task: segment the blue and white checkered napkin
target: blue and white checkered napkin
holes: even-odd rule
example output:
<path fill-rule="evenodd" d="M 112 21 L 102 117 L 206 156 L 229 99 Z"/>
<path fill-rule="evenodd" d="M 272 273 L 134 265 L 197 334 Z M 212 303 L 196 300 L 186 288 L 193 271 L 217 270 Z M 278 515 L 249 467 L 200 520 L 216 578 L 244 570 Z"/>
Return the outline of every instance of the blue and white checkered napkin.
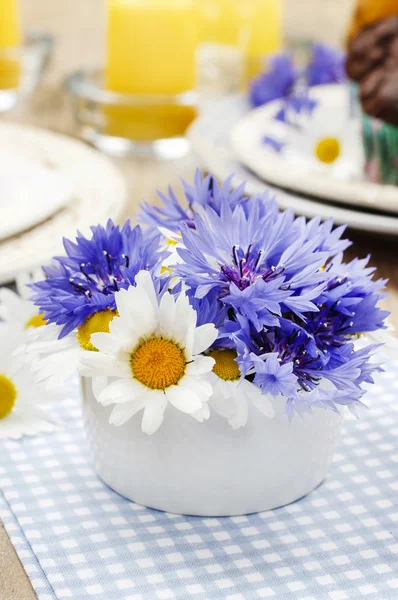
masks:
<path fill-rule="evenodd" d="M 167 599 L 240 600 L 271 598 L 294 600 L 353 600 L 367 597 L 381 600 L 398 599 L 398 373 L 392 365 L 367 397 L 372 409 L 363 421 L 347 420 L 339 449 L 327 481 L 308 497 L 288 507 L 257 515 L 233 518 L 190 518 L 157 512 L 128 502 L 107 488 L 96 476 L 91 466 L 83 431 L 77 387 L 59 411 L 65 427 L 57 433 L 18 442 L 1 442 L 0 490 L 0 515 L 40 600 L 64 599 L 147 600 Z"/>

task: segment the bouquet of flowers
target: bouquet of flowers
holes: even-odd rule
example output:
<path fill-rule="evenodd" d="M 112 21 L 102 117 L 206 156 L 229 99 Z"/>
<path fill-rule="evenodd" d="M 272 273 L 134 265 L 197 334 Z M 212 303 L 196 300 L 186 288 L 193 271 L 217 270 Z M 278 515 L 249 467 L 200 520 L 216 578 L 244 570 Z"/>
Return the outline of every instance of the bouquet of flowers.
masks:
<path fill-rule="evenodd" d="M 343 85 L 346 81 L 344 53 L 322 44 L 314 44 L 307 49 L 303 47 L 301 52 L 308 55 L 302 66 L 296 67 L 292 52 L 284 52 L 271 57 L 268 68 L 251 82 L 249 94 L 250 104 L 255 108 L 270 104 L 275 113 L 271 115 L 268 109 L 262 113 L 267 120 L 267 132 L 261 140 L 270 155 L 281 154 L 298 174 L 308 170 L 343 180 L 361 178 L 363 169 L 360 139 L 360 125 L 348 101 L 348 92 Z M 334 86 L 337 95 L 330 90 L 329 86 Z M 328 89 L 322 89 L 326 84 Z"/>
<path fill-rule="evenodd" d="M 35 338 L 27 350 L 37 381 L 47 381 L 49 386 L 57 385 L 76 372 L 92 379 L 93 393 L 100 404 L 113 407 L 109 422 L 118 427 L 142 412 L 142 431 L 152 435 L 159 429 L 169 405 L 201 422 L 212 418 L 213 411 L 225 418 L 234 429 L 246 426 L 249 402 L 270 419 L 278 406 L 283 405 L 287 419 L 316 407 L 338 411 L 342 405 L 356 413 L 374 372 L 381 369 L 371 358 L 379 344 L 366 342 L 366 335 L 383 328 L 387 313 L 378 307 L 386 281 L 375 280 L 367 258 L 344 263 L 343 252 L 351 243 L 342 238 L 344 227 L 333 228 L 332 221 L 296 219 L 291 209 L 281 213 L 275 201 L 266 194 L 246 198 L 243 187 L 233 190 L 230 179 L 219 187 L 211 176 L 202 178 L 198 171 L 193 187 L 183 181 L 186 205 L 180 204 L 170 188 L 168 196 L 161 194 L 163 207 L 143 205 L 139 218 L 141 226 L 132 227 L 128 221 L 121 229 L 110 221 L 104 226 L 93 227 L 90 239 L 78 234 L 75 242 L 64 240 L 65 256 L 56 257 L 51 266 L 44 268 L 46 278 L 31 285 L 33 299 L 47 325 L 35 330 Z"/>

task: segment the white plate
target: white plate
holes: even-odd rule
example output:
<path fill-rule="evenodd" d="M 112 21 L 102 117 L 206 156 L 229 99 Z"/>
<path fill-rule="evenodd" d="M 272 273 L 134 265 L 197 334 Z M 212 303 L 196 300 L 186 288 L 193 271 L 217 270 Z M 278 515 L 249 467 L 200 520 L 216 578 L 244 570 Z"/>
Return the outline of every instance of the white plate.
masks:
<path fill-rule="evenodd" d="M 282 209 L 290 207 L 298 214 L 311 218 L 319 215 L 323 220 L 332 217 L 337 224 L 346 224 L 355 229 L 365 231 L 398 236 L 398 217 L 350 209 L 324 202 L 312 200 L 276 189 L 266 184 L 238 161 L 230 146 L 230 140 L 231 130 L 238 121 L 251 110 L 245 96 L 232 96 L 206 107 L 202 116 L 193 123 L 187 134 L 191 142 L 193 149 L 202 165 L 218 179 L 223 182 L 229 175 L 234 174 L 233 184 L 236 186 L 245 181 L 247 193 L 251 195 L 269 190 L 275 194 L 279 204 Z"/>
<path fill-rule="evenodd" d="M 12 146 L 12 152 L 20 151 L 21 156 L 31 163 L 46 165 L 72 192 L 69 202 L 51 217 L 20 235 L 9 238 L 0 242 L 0 284 L 11 282 L 19 272 L 30 270 L 47 263 L 54 256 L 63 252 L 62 237 L 75 238 L 77 229 L 89 235 L 91 225 L 105 222 L 110 217 L 117 220 L 123 210 L 126 199 L 126 186 L 123 176 L 108 158 L 80 142 L 49 131 L 5 123 L 0 125 L 0 148 L 4 148 L 6 141 Z M 15 208 L 11 206 L 6 209 L 13 214 Z M 3 217 L 4 208 L 1 211 Z"/>
<path fill-rule="evenodd" d="M 0 126 L 0 240 L 16 235 L 42 222 L 60 210 L 72 198 L 73 182 L 63 177 L 47 165 L 24 156 L 25 147 L 19 149 L 15 147 L 15 138 L 9 139 L 3 135 L 3 128 Z"/>
<path fill-rule="evenodd" d="M 351 206 L 362 207 L 398 214 L 398 187 L 367 182 L 360 175 L 356 178 L 348 179 L 338 179 L 331 175 L 331 170 L 324 166 L 318 170 L 316 164 L 302 160 L 290 160 L 288 155 L 285 156 L 283 151 L 278 153 L 263 143 L 264 136 L 280 138 L 287 135 L 288 126 L 275 121 L 274 117 L 281 105 L 280 101 L 275 101 L 246 114 L 233 126 L 231 134 L 231 146 L 239 161 L 258 175 L 260 179 L 277 186 L 318 198 L 323 198 Z M 348 112 L 349 102 L 349 93 L 347 85 L 330 85 L 317 87 L 311 90 L 311 97 L 319 101 L 325 112 L 332 114 Z M 357 128 L 353 128 L 351 135 L 356 138 L 351 140 L 348 159 L 352 162 L 352 170 L 362 174 L 363 169 L 362 144 L 359 122 Z"/>

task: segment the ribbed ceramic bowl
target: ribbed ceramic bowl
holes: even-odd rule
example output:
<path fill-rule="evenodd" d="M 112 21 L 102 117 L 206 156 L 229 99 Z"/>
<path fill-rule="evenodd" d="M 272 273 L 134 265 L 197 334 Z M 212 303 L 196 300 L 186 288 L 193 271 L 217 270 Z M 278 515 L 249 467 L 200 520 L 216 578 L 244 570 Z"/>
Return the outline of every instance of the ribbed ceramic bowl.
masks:
<path fill-rule="evenodd" d="M 327 473 L 341 429 L 342 418 L 329 410 L 317 409 L 303 418 L 295 417 L 290 424 L 283 412 L 283 407 L 275 402 L 276 416 L 272 421 L 262 416 L 254 407 L 250 407 L 248 423 L 244 428 L 234 431 L 223 419 L 213 412 L 208 422 L 200 423 L 168 405 L 163 424 L 153 436 L 141 433 L 141 418 L 138 414 L 122 427 L 114 427 L 108 423 L 111 407 L 103 408 L 94 398 L 91 388 L 91 380 L 82 378 L 83 400 L 86 432 L 97 473 L 104 482 L 121 495 L 141 505 L 172 513 L 203 516 L 230 516 L 260 512 L 288 504 L 308 494 L 322 482 Z"/>

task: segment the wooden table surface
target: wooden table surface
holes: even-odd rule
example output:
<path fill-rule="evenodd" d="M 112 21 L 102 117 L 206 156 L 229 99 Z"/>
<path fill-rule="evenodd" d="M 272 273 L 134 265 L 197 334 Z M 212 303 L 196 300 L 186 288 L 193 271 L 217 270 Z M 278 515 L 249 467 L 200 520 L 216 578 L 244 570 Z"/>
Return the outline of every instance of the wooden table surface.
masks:
<path fill-rule="evenodd" d="M 52 32 L 56 39 L 56 47 L 51 65 L 39 89 L 27 103 L 2 118 L 12 121 L 40 126 L 71 135 L 77 135 L 68 105 L 62 90 L 62 79 L 67 72 L 79 66 L 96 67 L 102 63 L 104 29 L 103 0 L 22 0 L 24 19 L 27 28 Z M 285 0 L 286 8 L 285 30 L 290 39 L 304 37 L 338 43 L 342 38 L 345 25 L 354 0 Z M 133 215 L 139 202 L 143 199 L 155 202 L 157 189 L 165 189 L 169 182 L 177 186 L 179 177 L 192 178 L 195 166 L 193 158 L 189 156 L 183 160 L 161 163 L 145 160 L 125 159 L 117 161 L 129 182 L 129 199 L 126 215 Z M 348 232 L 355 243 L 350 253 L 362 256 L 372 253 L 372 262 L 378 267 L 380 276 L 390 278 L 389 287 L 390 297 L 384 302 L 392 313 L 392 319 L 398 329 L 398 244 L 396 239 L 374 238 Z M 35 595 L 20 563 L 0 522 L 0 600 L 33 600 Z"/>

